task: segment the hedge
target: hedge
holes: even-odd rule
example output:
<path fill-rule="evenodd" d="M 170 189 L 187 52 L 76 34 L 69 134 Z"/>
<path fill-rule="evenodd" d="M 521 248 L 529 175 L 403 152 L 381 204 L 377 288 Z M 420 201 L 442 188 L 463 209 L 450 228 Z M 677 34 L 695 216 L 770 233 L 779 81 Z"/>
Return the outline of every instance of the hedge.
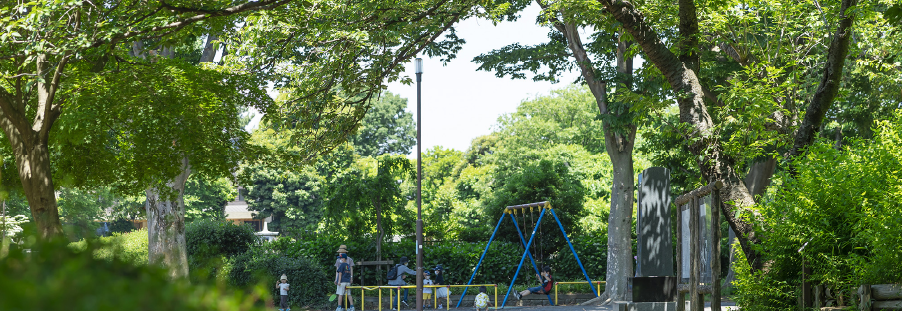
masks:
<path fill-rule="evenodd" d="M 185 238 L 189 269 L 192 281 L 211 280 L 218 274 L 229 258 L 235 257 L 248 251 L 258 240 L 249 226 L 243 225 L 236 225 L 226 220 L 197 220 L 186 225 Z"/>
<path fill-rule="evenodd" d="M 356 261 L 375 261 L 375 243 L 370 240 L 340 237 L 329 235 L 297 236 L 297 239 L 283 238 L 273 243 L 273 247 L 285 256 L 299 258 L 305 258 L 318 263 L 326 273 L 334 275 L 334 266 L 336 251 L 339 245 L 346 245 L 352 258 Z M 440 263 L 445 269 L 445 281 L 450 284 L 466 284 L 486 246 L 485 242 L 480 243 L 448 241 L 444 242 L 427 243 L 424 248 L 424 264 L 429 269 Z M 524 252 L 519 244 L 495 241 L 482 263 L 473 283 L 509 283 Z M 594 280 L 603 280 L 606 269 L 606 234 L 586 235 L 571 239 L 589 276 Z M 568 247 L 563 247 L 561 252 L 552 254 L 536 263 L 540 265 L 552 265 L 555 277 L 560 280 L 578 280 L 584 277 Z M 394 243 L 383 243 L 381 259 L 397 261 L 402 256 L 406 256 L 411 260 L 410 267 L 415 270 L 414 240 L 407 239 Z M 356 267 L 355 272 L 355 281 L 359 281 L 361 276 L 368 285 L 376 283 L 376 278 L 384 278 L 388 270 L 382 269 L 382 275 L 376 275 L 376 269 Z M 518 280 L 518 284 L 525 282 L 536 282 L 535 273 L 527 257 Z"/>
<path fill-rule="evenodd" d="M 292 285 L 289 291 L 289 304 L 293 307 L 311 307 L 316 308 L 325 306 L 328 302 L 327 298 L 335 291 L 332 277 L 327 275 L 319 264 L 306 259 L 286 256 L 275 252 L 267 246 L 257 246 L 230 261 L 227 274 L 228 284 L 240 288 L 252 288 L 257 285 L 264 286 L 274 301 L 278 302 L 280 298 L 279 290 L 274 287 L 282 274 L 287 275 L 288 283 Z"/>

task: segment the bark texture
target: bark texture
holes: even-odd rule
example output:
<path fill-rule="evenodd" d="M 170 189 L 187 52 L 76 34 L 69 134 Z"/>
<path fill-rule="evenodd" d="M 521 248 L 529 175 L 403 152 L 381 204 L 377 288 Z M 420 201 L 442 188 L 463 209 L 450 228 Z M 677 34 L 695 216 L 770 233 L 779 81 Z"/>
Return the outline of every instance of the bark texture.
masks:
<path fill-rule="evenodd" d="M 645 21 L 641 13 L 629 1 L 615 0 L 598 0 L 608 12 L 621 23 L 624 30 L 630 33 L 637 44 L 641 47 L 647 58 L 651 62 L 662 72 L 675 92 L 680 112 L 680 121 L 691 126 L 687 137 L 693 141 L 689 146 L 689 151 L 698 157 L 697 161 L 704 178 L 709 181 L 721 180 L 725 183 L 720 194 L 722 211 L 731 228 L 737 232 L 738 238 L 751 266 L 761 268 L 761 262 L 751 247 L 757 240 L 752 225 L 737 218 L 737 213 L 742 207 L 750 206 L 755 202 L 737 173 L 732 167 L 734 160 L 722 152 L 722 147 L 713 132 L 714 125 L 705 105 L 703 89 L 695 70 L 681 60 L 662 42 L 657 34 Z M 689 14 L 692 10 L 681 9 L 681 14 Z M 680 5 L 685 5 L 692 0 L 682 0 Z M 692 18 L 681 18 L 681 23 Z"/>
<path fill-rule="evenodd" d="M 174 278 L 182 278 L 188 276 L 188 269 L 185 236 L 185 222 L 184 217 L 185 207 L 183 198 L 186 182 L 191 172 L 189 160 L 186 156 L 182 161 L 182 172 L 165 185 L 165 188 L 152 187 L 147 189 L 145 206 L 147 213 L 149 263 L 160 265 L 169 269 L 170 276 Z"/>

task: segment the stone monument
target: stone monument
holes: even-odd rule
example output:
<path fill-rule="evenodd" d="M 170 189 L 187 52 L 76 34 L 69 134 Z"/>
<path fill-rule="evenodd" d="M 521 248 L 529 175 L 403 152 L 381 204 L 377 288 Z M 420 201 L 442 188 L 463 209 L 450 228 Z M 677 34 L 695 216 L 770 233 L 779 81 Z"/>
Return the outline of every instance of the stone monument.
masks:
<path fill-rule="evenodd" d="M 637 260 L 636 277 L 631 278 L 632 290 L 632 301 L 618 303 L 615 309 L 626 311 L 671 311 L 676 310 L 677 278 L 674 274 L 670 208 L 671 198 L 669 183 L 669 170 L 661 167 L 653 167 L 645 170 L 639 175 L 637 215 Z"/>

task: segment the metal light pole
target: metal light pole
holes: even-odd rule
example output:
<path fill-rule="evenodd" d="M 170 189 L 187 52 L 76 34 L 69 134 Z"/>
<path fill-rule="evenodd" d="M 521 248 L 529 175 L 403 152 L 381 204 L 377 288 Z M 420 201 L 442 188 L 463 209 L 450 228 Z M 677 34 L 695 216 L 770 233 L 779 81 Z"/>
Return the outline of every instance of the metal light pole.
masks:
<path fill-rule="evenodd" d="M 423 235 L 423 226 L 421 204 L 421 181 L 422 177 L 421 156 L 421 148 L 422 144 L 421 135 L 421 83 L 423 70 L 421 58 L 416 58 L 415 63 L 415 68 L 417 87 L 417 195 L 417 200 L 416 245 L 417 274 L 416 277 L 416 311 L 422 311 L 424 306 L 423 295 L 423 244 L 424 240 Z"/>

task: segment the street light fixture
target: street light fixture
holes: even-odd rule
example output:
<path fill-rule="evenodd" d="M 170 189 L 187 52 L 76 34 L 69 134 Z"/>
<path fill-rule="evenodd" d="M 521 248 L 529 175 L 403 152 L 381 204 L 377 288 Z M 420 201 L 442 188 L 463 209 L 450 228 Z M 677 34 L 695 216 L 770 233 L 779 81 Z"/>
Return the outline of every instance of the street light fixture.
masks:
<path fill-rule="evenodd" d="M 423 226 L 421 204 L 421 181 L 422 177 L 421 156 L 421 148 L 422 144 L 421 135 L 421 84 L 423 69 L 423 63 L 421 58 L 415 58 L 415 68 L 417 87 L 417 172 L 417 192 L 416 196 L 417 200 L 416 245 L 417 274 L 416 277 L 416 311 L 422 311 L 424 306 L 423 293 L 423 244 L 424 240 L 423 235 Z"/>

